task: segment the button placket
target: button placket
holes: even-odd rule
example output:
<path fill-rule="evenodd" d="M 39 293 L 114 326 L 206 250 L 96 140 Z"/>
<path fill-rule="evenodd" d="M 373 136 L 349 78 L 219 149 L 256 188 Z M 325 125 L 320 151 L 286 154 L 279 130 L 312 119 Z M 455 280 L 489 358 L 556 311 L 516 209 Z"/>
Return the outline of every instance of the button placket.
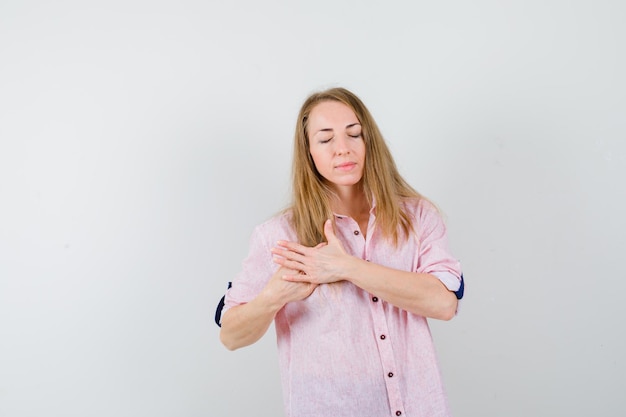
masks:
<path fill-rule="evenodd" d="M 401 410 L 404 408 L 400 386 L 400 379 L 396 377 L 396 373 L 391 371 L 398 369 L 393 350 L 393 346 L 388 337 L 389 333 L 385 316 L 386 316 L 384 303 L 379 300 L 376 296 L 371 296 L 372 301 L 370 308 L 374 324 L 374 331 L 376 335 L 376 342 L 384 375 L 384 382 L 387 388 L 389 405 L 391 410 Z"/>
<path fill-rule="evenodd" d="M 389 337 L 389 330 L 387 326 L 385 303 L 378 297 L 370 294 L 370 311 L 372 315 L 377 346 L 384 375 L 384 380 L 387 390 L 390 410 L 395 410 L 396 416 L 400 416 L 404 408 L 400 385 L 400 381 L 391 370 L 398 370 L 393 350 L 393 346 Z M 373 221 L 372 216 L 368 226 L 367 237 L 364 241 L 363 255 L 362 259 L 370 261 L 371 243 L 371 237 L 374 232 Z M 354 229 L 354 236 L 361 234 L 356 229 Z"/>

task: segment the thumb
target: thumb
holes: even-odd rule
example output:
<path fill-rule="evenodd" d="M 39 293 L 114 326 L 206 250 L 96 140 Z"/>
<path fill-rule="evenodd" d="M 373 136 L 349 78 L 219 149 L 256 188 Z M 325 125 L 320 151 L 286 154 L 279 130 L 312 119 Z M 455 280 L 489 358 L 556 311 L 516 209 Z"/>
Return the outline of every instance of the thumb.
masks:
<path fill-rule="evenodd" d="M 336 236 L 334 233 L 332 221 L 329 219 L 327 219 L 324 224 L 324 234 L 329 244 L 333 241 L 337 240 Z"/>

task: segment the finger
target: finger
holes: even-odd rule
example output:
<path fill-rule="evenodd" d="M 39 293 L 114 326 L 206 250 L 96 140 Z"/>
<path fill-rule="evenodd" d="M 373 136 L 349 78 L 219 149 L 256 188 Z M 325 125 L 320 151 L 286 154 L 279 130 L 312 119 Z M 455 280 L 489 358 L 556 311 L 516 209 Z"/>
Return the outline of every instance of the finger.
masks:
<path fill-rule="evenodd" d="M 286 267 L 280 267 L 278 273 L 282 275 L 295 275 L 300 273 L 301 271 L 294 269 L 293 269 Z"/>
<path fill-rule="evenodd" d="M 287 268 L 284 264 L 285 263 L 285 259 L 277 256 L 273 256 L 272 259 L 272 260 L 274 263 L 284 267 Z"/>
<path fill-rule="evenodd" d="M 290 250 L 287 250 L 279 248 L 272 248 L 271 251 L 274 255 L 290 260 L 300 262 L 300 263 L 304 262 L 305 257 L 301 254 Z"/>
<path fill-rule="evenodd" d="M 286 268 L 289 269 L 296 271 L 304 271 L 305 267 L 302 263 L 295 261 L 283 258 L 277 257 L 273 257 L 273 262 Z"/>
<path fill-rule="evenodd" d="M 337 239 L 333 229 L 333 225 L 331 220 L 327 219 L 324 224 L 324 233 L 327 240 L 329 244 Z"/>
<path fill-rule="evenodd" d="M 278 246 L 291 251 L 302 255 L 306 255 L 311 248 L 302 245 L 295 242 L 279 240 L 277 243 Z"/>
<path fill-rule="evenodd" d="M 305 274 L 286 274 L 282 276 L 283 280 L 291 282 L 296 282 L 311 283 L 311 277 Z"/>

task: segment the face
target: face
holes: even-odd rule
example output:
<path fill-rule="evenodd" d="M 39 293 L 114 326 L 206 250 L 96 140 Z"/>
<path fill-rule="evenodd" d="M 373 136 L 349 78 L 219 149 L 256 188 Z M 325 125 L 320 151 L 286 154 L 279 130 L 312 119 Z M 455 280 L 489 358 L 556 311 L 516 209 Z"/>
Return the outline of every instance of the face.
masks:
<path fill-rule="evenodd" d="M 316 105 L 309 114 L 308 123 L 309 150 L 317 170 L 326 180 L 331 187 L 338 189 L 354 186 L 362 180 L 365 160 L 365 145 L 362 135 L 362 127 L 352 109 L 343 103 L 332 101 L 326 101 Z"/>

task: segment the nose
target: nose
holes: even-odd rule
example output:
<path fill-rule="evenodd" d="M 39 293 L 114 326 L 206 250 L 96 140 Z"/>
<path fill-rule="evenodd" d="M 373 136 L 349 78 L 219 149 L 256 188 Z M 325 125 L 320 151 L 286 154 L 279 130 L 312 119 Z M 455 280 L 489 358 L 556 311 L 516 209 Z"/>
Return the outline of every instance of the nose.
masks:
<path fill-rule="evenodd" d="M 340 155 L 350 154 L 349 145 L 349 141 L 347 135 L 337 135 L 335 139 L 335 154 Z"/>

